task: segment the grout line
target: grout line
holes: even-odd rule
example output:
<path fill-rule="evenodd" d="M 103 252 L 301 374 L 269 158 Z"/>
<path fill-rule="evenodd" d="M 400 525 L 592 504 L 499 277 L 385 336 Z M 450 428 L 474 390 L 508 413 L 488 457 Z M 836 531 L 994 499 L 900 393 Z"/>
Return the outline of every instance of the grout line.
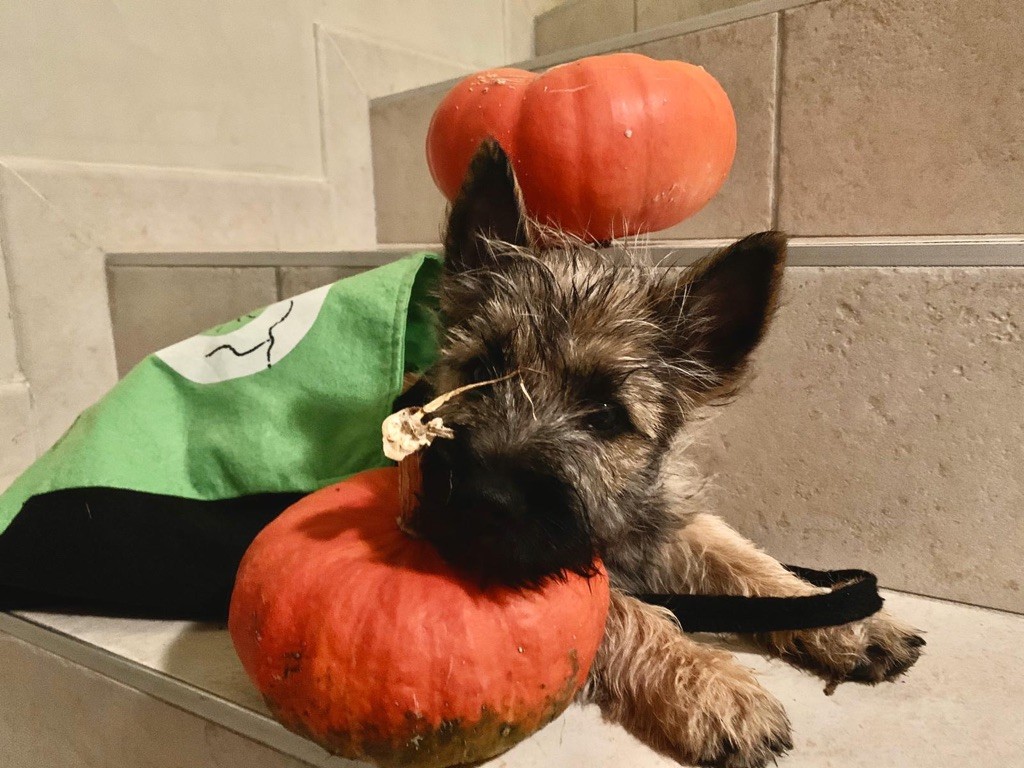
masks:
<path fill-rule="evenodd" d="M 779 213 L 782 136 L 782 73 L 783 61 L 784 13 L 778 12 L 774 14 L 775 56 L 773 78 L 773 96 L 772 135 L 770 144 L 771 158 L 771 186 L 769 190 L 769 206 L 771 229 L 779 229 Z"/>
<path fill-rule="evenodd" d="M 313 27 L 314 45 L 314 60 L 316 76 L 319 140 L 319 146 L 321 165 L 321 173 L 324 179 L 330 178 L 328 171 L 329 165 L 329 153 L 327 145 L 327 97 L 327 70 L 324 31 L 320 25 L 314 23 Z"/>
<path fill-rule="evenodd" d="M 283 271 L 284 267 L 280 266 L 274 266 L 275 280 L 276 301 L 280 301 L 285 298 L 283 294 Z"/>

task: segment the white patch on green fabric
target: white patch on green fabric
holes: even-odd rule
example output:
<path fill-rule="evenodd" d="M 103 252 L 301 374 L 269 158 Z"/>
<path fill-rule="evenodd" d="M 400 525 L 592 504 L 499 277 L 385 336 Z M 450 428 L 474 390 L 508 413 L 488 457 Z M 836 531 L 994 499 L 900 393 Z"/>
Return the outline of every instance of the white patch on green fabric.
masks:
<path fill-rule="evenodd" d="M 312 327 L 332 286 L 328 285 L 271 305 L 255 315 L 251 314 L 217 327 L 212 333 L 201 334 L 182 341 L 155 353 L 158 358 L 184 378 L 199 384 L 212 384 L 252 375 L 272 367 L 292 351 Z"/>

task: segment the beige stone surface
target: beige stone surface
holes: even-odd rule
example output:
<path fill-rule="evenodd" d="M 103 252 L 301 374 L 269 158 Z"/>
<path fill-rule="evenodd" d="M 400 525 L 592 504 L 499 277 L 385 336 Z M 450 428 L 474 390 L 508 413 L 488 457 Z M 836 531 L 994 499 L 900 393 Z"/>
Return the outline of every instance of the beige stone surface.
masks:
<path fill-rule="evenodd" d="M 519 62 L 534 57 L 534 30 L 536 17 L 557 6 L 566 4 L 567 0 L 508 0 L 505 5 L 506 55 L 507 62 Z"/>
<path fill-rule="evenodd" d="M 71 163 L 8 157 L 0 163 L 44 198 L 67 223 L 68 227 L 108 252 L 137 251 L 318 249 L 332 245 L 335 237 L 330 187 L 322 179 L 246 174 L 220 173 L 162 168 Z"/>
<path fill-rule="evenodd" d="M 159 267 L 136 267 L 122 266 L 109 269 L 110 302 L 119 374 L 123 375 L 148 354 L 221 323 L 275 302 L 277 297 L 275 268 Z"/>
<path fill-rule="evenodd" d="M 313 18 L 333 29 L 388 42 L 410 51 L 429 54 L 472 69 L 498 65 L 508 60 L 505 51 L 505 32 L 503 18 L 504 0 L 363 0 L 306 0 Z"/>
<path fill-rule="evenodd" d="M 12 0 L 0 6 L 0 155 L 20 155 L 89 162 L 184 167 L 304 176 L 318 174 L 321 166 L 314 31 L 316 22 L 361 39 L 420 54 L 464 70 L 507 62 L 506 3 L 502 0 L 345 0 L 225 0 L 215 3 L 187 0 L 171 3 L 83 4 L 70 7 L 47 0 Z M 430 77 L 421 65 L 380 68 L 378 76 L 400 71 L 403 76 Z M 509 8 L 509 23 L 519 28 L 532 22 L 528 7 Z"/>
<path fill-rule="evenodd" d="M 538 57 L 594 42 L 602 41 L 634 32 L 634 0 L 575 0 L 556 7 L 537 17 L 535 24 L 535 52 Z"/>
<path fill-rule="evenodd" d="M 1024 227 L 1024 48 L 1019 44 L 1024 26 L 1019 3 L 1008 0 L 980 0 L 970 3 L 939 0 L 831 0 L 794 9 L 784 14 L 779 211 L 781 226 L 795 234 L 824 235 L 983 233 L 1021 232 Z"/>
<path fill-rule="evenodd" d="M 795 748 L 780 764 L 794 768 L 934 768 L 938 766 L 970 766 L 974 768 L 1004 768 L 1015 765 L 1024 748 L 1024 725 L 1019 705 L 1024 695 L 1024 677 L 1014 673 L 1024 666 L 1020 634 L 1024 627 L 1024 617 L 896 593 L 885 593 L 886 608 L 925 633 L 928 644 L 919 663 L 900 682 L 872 687 L 844 683 L 830 698 L 823 695 L 823 683 L 780 662 L 768 660 L 738 642 L 702 637 L 738 652 L 741 662 L 758 670 L 764 685 L 783 701 L 794 726 Z M 214 625 L 32 614 L 31 619 L 240 705 L 264 718 L 266 709 L 240 667 L 225 630 Z M 677 764 L 652 752 L 618 727 L 604 722 L 595 708 L 574 706 L 549 726 L 486 766 L 490 768 L 548 768 L 552 766 L 599 768 L 668 768 Z M 0 730 L 8 706 L 0 694 Z M 338 762 L 324 759 L 314 764 L 337 768 Z"/>
<path fill-rule="evenodd" d="M 189 0 L 171 3 L 77 4 L 15 0 L 0 4 L 0 153 L 87 161 L 197 167 L 271 173 L 312 174 L 319 168 L 317 110 L 311 24 L 303 24 L 301 0 L 227 0 L 217 3 Z"/>
<path fill-rule="evenodd" d="M 638 32 L 668 24 L 704 16 L 708 14 L 747 4 L 752 0 L 636 0 L 636 25 Z"/>
<path fill-rule="evenodd" d="M 707 426 L 709 466 L 717 475 L 719 510 L 737 527 L 785 562 L 832 568 L 861 567 L 876 571 L 885 586 L 1017 611 L 1024 611 L 1021 568 L 1024 557 L 1024 490 L 1020 469 L 1024 464 L 1024 312 L 1019 298 L 1024 292 L 1024 268 L 812 268 L 787 269 L 785 302 L 758 357 L 755 378 L 748 390 Z"/>
<path fill-rule="evenodd" d="M 2 241 L 0 241 L 0 383 L 11 381 L 21 378 L 16 351 L 16 337 L 13 313 L 6 273 L 5 259 L 2 247 Z"/>
<path fill-rule="evenodd" d="M 434 184 L 426 164 L 425 143 L 430 120 L 444 93 L 432 91 L 411 94 L 403 98 L 370 104 L 376 221 L 378 241 L 382 243 L 438 243 L 447 202 Z"/>
<path fill-rule="evenodd" d="M 117 379 L 102 252 L 76 234 L 58 212 L 18 177 L 0 166 L 0 222 L 9 288 L 18 330 L 18 357 L 22 373 L 31 386 L 33 438 L 37 450 L 46 449 L 62 434 L 82 410 L 103 395 Z"/>
<path fill-rule="evenodd" d="M 0 633 L 0 666 L 4 671 L 4 684 L 0 689 L 0 763 L 7 768 L 94 768 L 98 766 L 131 766 L 135 768 L 225 768 L 244 765 L 248 768 L 302 768 L 306 763 L 246 739 L 217 725 L 35 647 L 19 639 Z"/>
<path fill-rule="evenodd" d="M 730 175 L 720 191 L 700 212 L 678 225 L 655 235 L 664 238 L 710 238 L 739 236 L 770 227 L 771 218 L 771 189 L 773 182 L 773 155 L 775 100 L 774 91 L 778 16 L 768 15 L 679 36 L 639 47 L 637 52 L 659 59 L 679 59 L 705 67 L 718 80 L 729 95 L 737 119 L 737 153 Z"/>
<path fill-rule="evenodd" d="M 323 130 L 324 171 L 332 191 L 339 247 L 373 247 L 377 241 L 376 232 L 369 108 L 369 100 L 383 95 L 453 78 L 471 71 L 468 66 L 386 43 L 320 29 L 318 36 L 318 54 L 321 70 L 321 95 Z"/>
<path fill-rule="evenodd" d="M 360 273 L 368 267 L 321 266 L 306 266 L 304 267 L 278 267 L 279 275 L 280 299 L 288 298 Z"/>
<path fill-rule="evenodd" d="M 31 432 L 31 404 L 28 384 L 23 382 L 0 383 L 0 492 L 6 489 L 17 476 L 35 460 L 36 454 Z"/>

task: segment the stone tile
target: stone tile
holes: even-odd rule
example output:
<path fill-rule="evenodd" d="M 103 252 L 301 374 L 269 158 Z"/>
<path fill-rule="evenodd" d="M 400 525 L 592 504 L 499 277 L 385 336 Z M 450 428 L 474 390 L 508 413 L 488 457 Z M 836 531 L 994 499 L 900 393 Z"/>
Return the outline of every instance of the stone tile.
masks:
<path fill-rule="evenodd" d="M 637 32 L 673 23 L 703 16 L 742 5 L 748 4 L 751 0 L 636 0 L 636 20 Z"/>
<path fill-rule="evenodd" d="M 771 188 L 773 183 L 774 81 L 778 35 L 776 14 L 745 20 L 652 43 L 636 48 L 637 52 L 659 59 L 677 59 L 703 66 L 720 82 L 732 102 L 737 122 L 737 153 L 730 175 L 717 196 L 700 212 L 678 225 L 653 236 L 660 238 L 711 238 L 739 236 L 771 227 Z"/>
<path fill-rule="evenodd" d="M 536 55 L 541 56 L 587 44 L 609 39 L 634 32 L 634 0 L 576 0 L 555 7 L 536 18 L 534 30 L 535 38 L 534 42 Z"/>
<path fill-rule="evenodd" d="M 17 476 L 37 458 L 31 433 L 31 405 L 29 388 L 26 382 L 0 383 L 0 493 L 4 490 L 15 480 Z"/>
<path fill-rule="evenodd" d="M 327 35 L 344 61 L 358 85 L 367 98 L 372 99 L 459 77 L 471 73 L 474 67 L 449 58 L 412 49 L 389 42 L 340 32 L 326 31 Z"/>
<path fill-rule="evenodd" d="M 311 18 L 305 13 L 306 0 L 260 0 L 208 3 L 201 0 L 183 0 L 173 3 L 66 7 L 59 14 L 10 3 L 0 5 L 0 91 L 6 99 L 0 114 L 0 144 L 4 153 L 82 161 L 207 168 L 229 171 L 306 175 L 319 172 L 320 158 Z"/>
<path fill-rule="evenodd" d="M 275 268 L 161 267 L 138 267 L 122 266 L 110 268 L 110 302 L 119 375 L 123 375 L 148 354 L 221 323 L 277 301 Z"/>
<path fill-rule="evenodd" d="M 941 765 L 999 768 L 1015 764 L 1024 746 L 1018 703 L 1024 695 L 1022 676 L 1007 673 L 1024 665 L 1020 638 L 1024 617 L 887 591 L 885 595 L 887 609 L 926 633 L 928 645 L 920 662 L 900 682 L 872 687 L 845 683 L 830 697 L 823 696 L 823 683 L 780 662 L 767 660 L 738 641 L 700 637 L 738 653 L 740 661 L 758 671 L 765 686 L 782 700 L 793 722 L 796 745 L 785 761 L 795 768 L 874 768 L 878 766 L 925 768 Z M 189 623 L 30 614 L 31 619 L 235 703 L 261 717 L 267 711 L 240 666 L 225 629 Z M 667 768 L 676 764 L 643 746 L 620 728 L 603 720 L 596 708 L 573 706 L 553 723 L 502 756 L 486 764 L 491 768 L 546 768 L 552 766 L 624 767 Z M 0 691 L 0 734 L 8 705 Z M 280 749 L 287 755 L 296 742 L 282 739 Z M 35 669 L 13 678 L 19 685 Z M 341 762 L 324 760 L 316 764 L 335 766 Z"/>
<path fill-rule="evenodd" d="M 0 633 L 0 664 L 4 671 L 4 685 L 0 691 L 0 764 L 12 768 L 119 766 L 159 768 L 234 766 L 244 765 L 250 768 L 302 768 L 310 765 L 243 737 L 210 722 L 35 647 L 19 639 Z"/>
<path fill-rule="evenodd" d="M 371 247 L 376 241 L 376 233 L 369 111 L 369 99 L 341 51 L 333 35 L 319 27 L 317 38 L 317 48 L 320 88 L 324 172 L 331 188 L 332 204 L 339 246 L 356 247 Z"/>
<path fill-rule="evenodd" d="M 2 242 L 0 242 L 0 383 L 20 379 L 21 375 L 17 359 L 17 343 L 9 288 L 6 275 L 5 257 L 2 248 Z"/>
<path fill-rule="evenodd" d="M 1019 522 L 1024 496 L 1019 470 L 1024 463 L 1024 317 L 1018 297 L 1024 293 L 1024 268 L 789 268 L 785 301 L 757 359 L 756 376 L 747 392 L 717 414 L 707 430 L 708 465 L 717 477 L 719 511 L 738 528 L 785 562 L 830 568 L 863 567 L 876 572 L 885 586 L 1021 612 L 1024 608 L 1020 563 L 1024 560 L 1024 529 Z"/>
<path fill-rule="evenodd" d="M 17 319 L 19 363 L 32 391 L 32 431 L 37 451 L 45 449 L 61 435 L 82 410 L 99 398 L 117 379 L 102 252 L 78 236 L 46 201 L 14 174 L 0 167 L 0 229 L 4 234 L 4 256 L 14 315 Z"/>
<path fill-rule="evenodd" d="M 319 22 L 333 29 L 370 38 L 383 39 L 410 52 L 429 54 L 475 69 L 501 65 L 507 62 L 504 43 L 503 0 L 381 0 L 349 0 L 339 3 L 334 0 L 311 0 L 312 16 Z"/>
<path fill-rule="evenodd" d="M 251 174 L 213 173 L 162 168 L 66 163 L 24 158 L 7 158 L 2 164 L 53 206 L 71 229 L 108 252 L 203 250 L 317 250 L 331 244 L 335 234 L 329 187 L 324 180 Z"/>
<path fill-rule="evenodd" d="M 306 266 L 302 267 L 280 267 L 279 273 L 280 298 L 288 298 L 363 272 L 370 267 L 320 266 Z"/>
<path fill-rule="evenodd" d="M 534 31 L 536 18 L 545 12 L 557 6 L 564 4 L 566 0 L 509 0 L 505 4 L 505 20 L 506 34 L 505 41 L 507 62 L 522 62 L 534 57 Z"/>
<path fill-rule="evenodd" d="M 444 95 L 444 91 L 426 91 L 399 98 L 372 103 L 370 110 L 377 235 L 380 243 L 438 243 L 447 202 L 433 183 L 426 163 L 425 144 L 428 127 L 434 111 Z"/>
<path fill-rule="evenodd" d="M 1024 50 L 1019 41 L 1024 27 L 1017 3 L 995 0 L 959 4 L 935 0 L 832 0 L 800 7 L 784 14 L 779 214 L 781 226 L 794 234 L 825 235 L 1007 233 L 1024 231 L 1024 82 Z"/>
<path fill-rule="evenodd" d="M 334 196 L 333 210 L 336 214 L 337 247 L 356 248 L 373 248 L 377 243 L 369 107 L 369 99 L 456 77 L 469 71 L 466 66 L 381 42 L 333 32 L 320 28 L 318 35 L 318 53 L 321 69 L 321 90 L 325 171 Z"/>
<path fill-rule="evenodd" d="M 1007 671 L 1021 669 L 1024 661 L 1018 634 L 1024 629 L 1023 617 L 895 593 L 886 593 L 886 609 L 923 631 L 928 644 L 919 662 L 900 681 L 873 686 L 843 683 L 830 698 L 823 694 L 823 683 L 810 675 L 798 673 L 786 665 L 750 652 L 740 652 L 740 660 L 760 673 L 762 683 L 780 699 L 791 716 L 795 746 L 780 763 L 788 768 L 874 768 L 880 765 L 903 768 L 933 768 L 937 766 L 1000 768 L 1017 763 L 1024 749 L 1024 724 L 1017 704 L 1024 695 L 1024 677 Z"/>

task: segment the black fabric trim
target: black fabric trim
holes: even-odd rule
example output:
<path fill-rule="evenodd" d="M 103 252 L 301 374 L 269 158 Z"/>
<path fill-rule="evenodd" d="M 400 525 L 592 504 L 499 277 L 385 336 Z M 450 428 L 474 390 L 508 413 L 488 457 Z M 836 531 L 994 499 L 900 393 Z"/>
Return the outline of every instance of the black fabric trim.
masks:
<path fill-rule="evenodd" d="M 126 616 L 224 621 L 240 557 L 261 529 L 305 493 L 269 493 L 216 501 L 203 501 L 115 488 L 91 487 L 56 491 L 32 497 L 0 538 L 0 610 L 29 609 Z M 790 571 L 816 586 L 832 588 L 829 593 L 797 598 L 651 594 L 636 595 L 640 600 L 671 609 L 685 631 L 745 633 L 825 627 L 861 620 L 877 612 L 882 606 L 875 575 L 861 570 L 820 571 L 788 565 Z"/>
<path fill-rule="evenodd" d="M 113 615 L 224 621 L 235 576 L 242 555 L 260 530 L 305 493 L 268 493 L 215 501 L 205 501 L 105 487 L 85 487 L 50 492 L 30 498 L 0 538 L 0 610 L 40 609 Z"/>
<path fill-rule="evenodd" d="M 690 632 L 747 633 L 807 629 L 841 625 L 869 617 L 882 608 L 883 600 L 879 594 L 876 576 L 869 572 L 855 569 L 831 571 L 820 571 L 786 564 L 786 569 L 815 586 L 830 588 L 831 592 L 803 597 L 752 597 L 725 595 L 641 594 L 634 595 L 642 601 L 667 608 L 675 615 L 684 630 Z"/>

